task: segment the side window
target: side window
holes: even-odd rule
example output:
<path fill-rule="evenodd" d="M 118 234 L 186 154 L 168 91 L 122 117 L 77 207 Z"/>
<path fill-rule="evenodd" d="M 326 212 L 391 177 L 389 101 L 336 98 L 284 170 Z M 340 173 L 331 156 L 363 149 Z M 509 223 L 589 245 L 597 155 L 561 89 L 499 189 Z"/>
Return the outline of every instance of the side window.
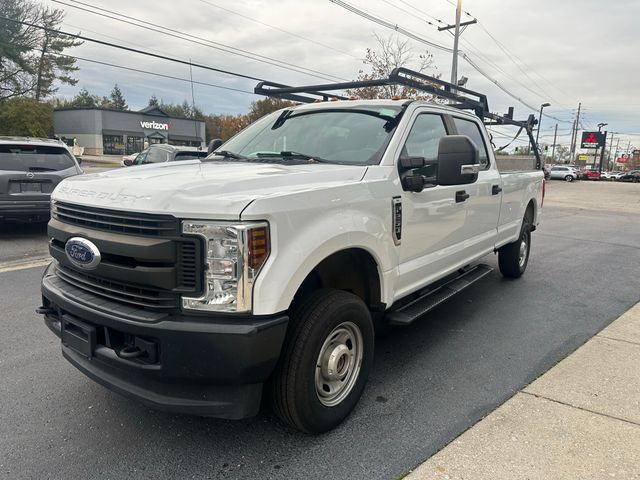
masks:
<path fill-rule="evenodd" d="M 422 157 L 429 161 L 433 161 L 437 160 L 439 142 L 441 138 L 446 136 L 447 133 L 443 119 L 440 115 L 432 114 L 420 114 L 416 119 L 413 125 L 402 150 L 401 156 Z M 436 173 L 436 164 L 431 164 L 415 170 L 415 174 L 420 174 L 426 177 L 435 177 Z"/>
<path fill-rule="evenodd" d="M 149 150 L 147 155 L 143 162 L 143 163 L 147 164 L 152 163 L 160 163 L 168 161 L 169 153 L 163 149 L 159 148 Z"/>
<path fill-rule="evenodd" d="M 139 165 L 143 164 L 145 160 L 149 150 L 147 149 L 145 150 L 143 150 L 136 158 L 134 162 L 135 165 Z"/>
<path fill-rule="evenodd" d="M 481 168 L 487 168 L 489 163 L 487 148 L 478 125 L 472 121 L 460 118 L 454 117 L 453 120 L 459 135 L 467 135 L 476 145 L 479 152 L 479 163 Z"/>

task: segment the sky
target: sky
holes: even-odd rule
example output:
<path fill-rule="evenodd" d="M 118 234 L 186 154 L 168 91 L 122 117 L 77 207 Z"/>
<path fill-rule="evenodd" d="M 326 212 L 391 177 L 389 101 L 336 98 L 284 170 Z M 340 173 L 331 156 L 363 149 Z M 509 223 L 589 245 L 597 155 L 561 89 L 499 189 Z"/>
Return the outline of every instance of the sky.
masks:
<path fill-rule="evenodd" d="M 578 104 L 582 102 L 581 128 L 597 131 L 597 123 L 608 123 L 603 129 L 614 133 L 613 143 L 623 154 L 629 145 L 640 148 L 640 39 L 636 31 L 640 10 L 640 0 L 613 0 L 606 2 L 591 0 L 463 0 L 463 21 L 477 18 L 479 23 L 468 27 L 461 37 L 460 49 L 485 75 L 481 74 L 463 58 L 459 59 L 458 76 L 468 77 L 467 88 L 487 94 L 491 111 L 503 114 L 509 106 L 514 106 L 516 119 L 524 119 L 548 101 L 540 132 L 541 143 L 552 144 L 556 123 L 558 127 L 558 144 L 569 144 L 571 127 Z M 67 11 L 63 29 L 97 39 L 289 85 L 305 85 L 357 78 L 367 48 L 376 48 L 376 36 L 407 38 L 357 15 L 328 0 L 181 0 L 177 2 L 154 0 L 80 0 L 44 1 L 47 5 Z M 107 95 L 117 82 L 132 110 L 145 107 L 151 94 L 167 102 L 191 101 L 191 83 L 79 60 L 76 87 L 62 86 L 57 94 L 70 98 L 82 87 L 97 95 Z M 345 2 L 438 45 L 452 48 L 453 36 L 446 32 L 438 32 L 437 26 L 455 22 L 455 7 L 452 0 L 345 0 Z M 195 103 L 206 113 L 245 113 L 258 96 L 251 93 L 257 81 L 192 67 L 193 80 L 211 85 L 194 84 Z M 67 52 L 77 57 L 184 79 L 190 78 L 189 66 L 87 42 Z M 433 54 L 433 69 L 428 72 L 450 79 L 452 54 L 415 40 L 408 41 L 415 59 L 426 50 Z M 135 19 L 157 24 L 155 32 L 116 20 L 138 23 Z M 169 29 L 191 35 L 195 43 L 167 35 Z M 495 143 L 508 142 L 510 131 L 498 131 Z M 108 9 L 112 18 L 87 12 L 95 7 Z M 212 85 L 237 89 L 242 92 L 217 88 Z"/>

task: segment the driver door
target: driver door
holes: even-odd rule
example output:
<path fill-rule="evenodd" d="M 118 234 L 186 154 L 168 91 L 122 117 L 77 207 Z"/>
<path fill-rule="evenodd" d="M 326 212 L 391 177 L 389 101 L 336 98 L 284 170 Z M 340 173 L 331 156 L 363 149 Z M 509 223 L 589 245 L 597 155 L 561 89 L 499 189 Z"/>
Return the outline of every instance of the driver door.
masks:
<path fill-rule="evenodd" d="M 456 192 L 465 188 L 457 185 L 447 186 L 435 185 L 436 164 L 414 169 L 412 174 L 421 174 L 433 181 L 420 192 L 403 191 L 401 195 L 402 204 L 403 228 L 402 239 L 399 249 L 399 272 L 396 297 L 401 297 L 434 281 L 455 261 L 456 246 L 465 241 L 466 208 L 464 202 L 456 202 Z M 401 152 L 400 156 L 422 157 L 429 161 L 437 161 L 439 140 L 448 135 L 449 131 L 443 115 L 418 111 Z"/>

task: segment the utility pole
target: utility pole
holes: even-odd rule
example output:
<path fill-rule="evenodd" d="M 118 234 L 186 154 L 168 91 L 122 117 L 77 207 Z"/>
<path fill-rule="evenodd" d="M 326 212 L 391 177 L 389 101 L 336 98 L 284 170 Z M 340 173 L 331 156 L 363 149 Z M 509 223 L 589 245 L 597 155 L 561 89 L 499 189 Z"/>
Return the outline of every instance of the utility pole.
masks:
<path fill-rule="evenodd" d="M 451 73 L 451 82 L 454 86 L 458 84 L 458 64 L 459 42 L 460 37 L 468 25 L 477 23 L 477 19 L 461 23 L 462 7 L 462 0 L 457 0 L 455 24 L 442 27 L 438 27 L 438 31 L 447 31 L 454 30 L 453 34 L 454 38 L 453 55 Z"/>
<path fill-rule="evenodd" d="M 578 108 L 577 115 L 575 123 L 575 128 L 574 137 L 572 142 L 571 153 L 570 151 L 571 158 L 570 162 L 573 162 L 575 157 L 575 153 L 577 149 L 577 137 L 580 123 L 581 105 L 581 101 Z"/>
<path fill-rule="evenodd" d="M 554 139 L 552 148 L 552 152 L 551 159 L 552 157 L 552 162 L 555 163 L 555 152 L 557 136 L 558 125 L 557 122 L 555 126 Z"/>
<path fill-rule="evenodd" d="M 607 160 L 606 169 L 609 170 L 609 166 L 611 159 L 611 152 L 613 148 L 613 140 L 616 133 L 619 133 L 617 132 L 612 132 L 611 137 L 611 143 L 607 153 Z"/>

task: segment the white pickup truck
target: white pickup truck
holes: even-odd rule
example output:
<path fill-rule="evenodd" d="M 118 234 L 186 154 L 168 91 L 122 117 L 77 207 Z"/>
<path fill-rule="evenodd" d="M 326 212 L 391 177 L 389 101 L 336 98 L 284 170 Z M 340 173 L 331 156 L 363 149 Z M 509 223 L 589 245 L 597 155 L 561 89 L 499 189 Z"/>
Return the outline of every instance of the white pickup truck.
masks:
<path fill-rule="evenodd" d="M 404 326 L 491 271 L 478 261 L 496 251 L 502 275 L 519 278 L 527 267 L 532 239 L 542 208 L 544 183 L 542 170 L 500 174 L 482 119 L 463 110 L 423 101 L 391 100 L 343 100 L 298 105 L 264 116 L 204 159 L 118 170 L 64 180 L 52 194 L 52 218 L 49 225 L 50 251 L 54 259 L 42 277 L 43 313 L 48 327 L 62 338 L 62 355 L 91 378 L 116 391 L 161 409 L 228 418 L 241 418 L 257 414 L 263 397 L 269 399 L 279 417 L 296 429 L 316 433 L 334 428 L 355 408 L 372 366 L 375 326 L 379 321 Z"/>

